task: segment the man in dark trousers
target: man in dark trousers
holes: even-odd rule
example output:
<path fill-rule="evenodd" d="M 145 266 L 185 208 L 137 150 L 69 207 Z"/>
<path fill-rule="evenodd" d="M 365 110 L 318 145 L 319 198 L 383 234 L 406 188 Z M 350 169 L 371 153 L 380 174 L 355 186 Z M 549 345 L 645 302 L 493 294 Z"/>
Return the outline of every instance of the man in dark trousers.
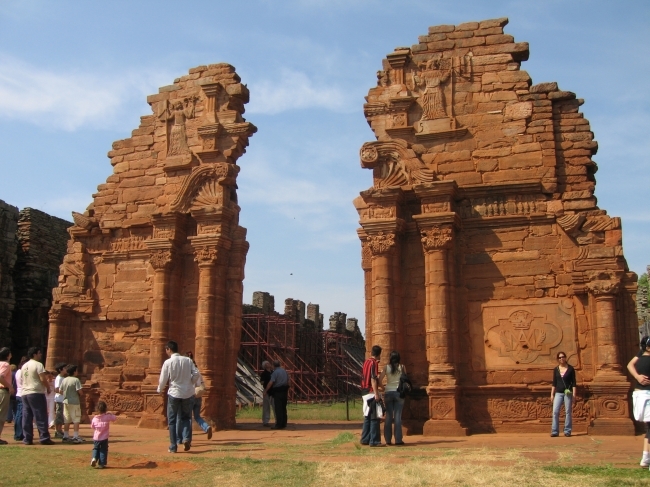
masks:
<path fill-rule="evenodd" d="M 263 394 L 262 416 L 263 426 L 267 427 L 271 426 L 269 422 L 271 414 L 271 409 L 275 410 L 274 409 L 274 404 L 273 397 L 268 394 Z M 270 381 L 273 370 L 272 365 L 266 360 L 262 362 L 262 371 L 260 375 L 260 379 L 263 387 L 263 391 L 266 391 L 267 386 Z"/>
<path fill-rule="evenodd" d="M 379 362 L 382 350 L 380 346 L 376 345 L 371 348 L 371 357 L 365 360 L 362 371 L 362 381 L 361 388 L 362 396 L 370 394 L 374 394 L 375 401 L 379 401 L 380 398 L 378 390 Z M 373 447 L 381 446 L 379 419 L 374 415 L 364 416 L 363 427 L 361 437 L 361 444 Z M 373 408 L 375 406 L 373 401 Z"/>
<path fill-rule="evenodd" d="M 269 391 L 271 391 L 273 397 L 276 422 L 275 426 L 271 429 L 282 429 L 286 428 L 287 422 L 287 403 L 289 383 L 289 376 L 285 369 L 282 368 L 280 361 L 276 360 L 273 363 L 274 369 L 271 375 L 271 378 L 265 390 L 264 395 L 268 395 Z"/>

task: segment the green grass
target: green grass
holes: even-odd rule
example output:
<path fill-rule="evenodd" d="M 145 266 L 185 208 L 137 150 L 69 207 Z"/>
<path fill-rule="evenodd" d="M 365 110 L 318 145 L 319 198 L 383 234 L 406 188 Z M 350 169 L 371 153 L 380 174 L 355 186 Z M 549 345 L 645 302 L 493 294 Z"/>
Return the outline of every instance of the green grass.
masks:
<path fill-rule="evenodd" d="M 336 421 L 347 421 L 346 406 L 345 402 L 330 403 L 298 404 L 292 403 L 288 404 L 287 413 L 289 421 L 294 420 L 313 420 Z M 262 414 L 262 407 L 247 407 L 239 410 L 236 415 L 237 419 L 242 419 L 261 420 Z M 351 421 L 360 421 L 363 419 L 362 414 L 362 404 L 360 398 L 356 401 L 350 400 L 348 404 L 349 408 L 349 417 Z"/>

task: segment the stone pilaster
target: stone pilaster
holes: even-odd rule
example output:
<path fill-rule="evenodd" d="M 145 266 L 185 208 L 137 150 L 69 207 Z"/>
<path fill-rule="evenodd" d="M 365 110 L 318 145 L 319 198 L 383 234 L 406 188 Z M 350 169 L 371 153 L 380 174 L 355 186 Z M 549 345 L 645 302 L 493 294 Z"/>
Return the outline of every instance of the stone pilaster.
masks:
<path fill-rule="evenodd" d="M 162 249 L 152 252 L 150 263 L 154 269 L 153 302 L 151 321 L 151 343 L 149 365 L 149 371 L 154 374 L 158 374 L 166 357 L 164 348 L 166 343 L 169 339 L 169 305 L 170 301 L 169 290 L 169 283 L 172 264 L 172 249 Z"/>
<path fill-rule="evenodd" d="M 48 353 L 46 363 L 46 370 L 54 370 L 57 363 L 70 361 L 70 338 L 71 334 L 70 325 L 70 320 L 73 319 L 71 310 L 58 306 L 50 308 L 49 315 L 49 324 Z"/>
<path fill-rule="evenodd" d="M 367 241 L 362 241 L 362 264 L 361 264 L 364 275 L 364 286 L 365 308 L 365 327 L 366 337 L 372 337 L 373 322 L 372 291 L 372 254 L 369 245 Z M 366 340 L 366 355 L 370 357 L 370 350 L 372 346 L 371 340 Z"/>
<path fill-rule="evenodd" d="M 595 279 L 585 285 L 595 301 L 596 329 L 596 372 L 593 380 L 587 387 L 594 413 L 593 423 L 588 428 L 588 433 L 596 435 L 634 435 L 634 425 L 629 416 L 629 404 L 628 399 L 631 386 L 624 375 L 619 353 L 617 335 L 617 296 L 621 283 L 615 279 Z"/>
<path fill-rule="evenodd" d="M 383 362 L 387 362 L 385 357 L 397 346 L 396 334 L 394 300 L 393 258 L 396 253 L 396 233 L 380 231 L 376 234 L 367 236 L 368 246 L 372 255 L 372 306 L 373 310 L 372 345 L 380 345 L 384 352 L 382 356 Z"/>

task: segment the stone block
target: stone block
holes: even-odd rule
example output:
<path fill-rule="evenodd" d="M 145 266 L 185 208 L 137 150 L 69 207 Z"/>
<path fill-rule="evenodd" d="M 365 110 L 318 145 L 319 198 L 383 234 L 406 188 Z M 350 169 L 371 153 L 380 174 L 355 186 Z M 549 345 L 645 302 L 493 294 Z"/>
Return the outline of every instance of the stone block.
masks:
<path fill-rule="evenodd" d="M 516 154 L 507 157 L 499 158 L 499 169 L 527 169 L 533 167 L 542 166 L 541 152 L 526 152 L 526 153 Z M 517 146 L 513 146 L 513 150 L 515 150 Z"/>
<path fill-rule="evenodd" d="M 544 82 L 546 83 L 541 83 L 534 85 L 530 87 L 530 93 L 547 93 L 557 91 L 558 87 L 557 82 Z"/>
<path fill-rule="evenodd" d="M 499 44 L 514 43 L 514 39 L 513 36 L 509 35 L 505 35 L 501 34 L 502 35 L 490 35 L 486 37 L 486 42 L 484 42 L 488 45 Z"/>

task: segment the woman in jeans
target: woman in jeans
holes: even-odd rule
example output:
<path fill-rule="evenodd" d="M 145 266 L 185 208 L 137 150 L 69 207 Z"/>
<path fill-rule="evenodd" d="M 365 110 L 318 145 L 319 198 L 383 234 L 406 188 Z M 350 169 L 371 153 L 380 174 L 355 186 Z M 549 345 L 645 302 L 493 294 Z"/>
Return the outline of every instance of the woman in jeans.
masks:
<path fill-rule="evenodd" d="M 391 445 L 393 433 L 392 428 L 394 422 L 395 436 L 395 445 L 403 445 L 402 424 L 401 419 L 404 403 L 404 399 L 400 397 L 400 393 L 397 390 L 401 374 L 406 372 L 404 365 L 400 364 L 400 355 L 397 351 L 393 351 L 390 355 L 389 362 L 381 373 L 377 383 L 381 384 L 384 376 L 387 380 L 384 390 L 385 394 L 384 400 L 386 407 L 386 412 L 384 428 L 384 437 L 387 445 Z"/>
<path fill-rule="evenodd" d="M 201 417 L 202 398 L 202 394 L 205 389 L 205 384 L 199 370 L 199 377 L 195 385 L 196 394 L 193 399 L 193 415 L 196 422 L 207 435 L 208 440 L 212 438 L 213 431 L 211 426 Z M 187 357 L 191 358 L 195 366 L 196 366 L 192 351 L 188 351 L 186 354 Z M 177 437 L 180 439 L 182 437 L 180 433 L 180 421 L 178 424 L 179 433 Z"/>
<path fill-rule="evenodd" d="M 559 351 L 556 356 L 559 364 L 554 370 L 551 393 L 551 399 L 553 406 L 552 426 L 551 437 L 557 437 L 559 434 L 559 415 L 562 404 L 564 404 L 565 410 L 565 415 L 564 436 L 570 437 L 572 428 L 572 407 L 575 400 L 576 390 L 576 380 L 575 371 L 573 367 L 567 363 L 567 358 L 566 353 Z"/>

